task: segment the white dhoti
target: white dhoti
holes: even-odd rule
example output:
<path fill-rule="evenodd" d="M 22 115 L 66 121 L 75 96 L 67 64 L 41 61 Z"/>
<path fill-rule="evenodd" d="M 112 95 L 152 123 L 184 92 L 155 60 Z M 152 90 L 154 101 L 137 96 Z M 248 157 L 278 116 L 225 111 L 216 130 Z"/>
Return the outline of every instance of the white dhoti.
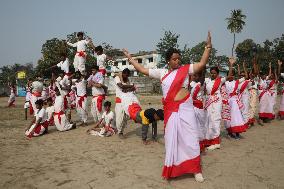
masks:
<path fill-rule="evenodd" d="M 55 112 L 54 115 L 54 123 L 58 131 L 66 131 L 72 129 L 73 125 L 74 124 L 72 124 L 68 121 L 64 112 Z"/>
<path fill-rule="evenodd" d="M 29 137 L 34 137 L 42 135 L 44 133 L 48 126 L 48 122 L 46 120 L 45 122 L 38 124 L 38 126 L 35 125 L 37 124 L 33 124 L 30 128 L 30 129 L 25 132 L 25 135 Z M 32 131 L 32 130 L 34 130 L 33 134 Z"/>
<path fill-rule="evenodd" d="M 80 118 L 82 122 L 86 123 L 87 121 L 87 96 L 78 96 L 76 99 L 76 105 L 77 113 Z"/>

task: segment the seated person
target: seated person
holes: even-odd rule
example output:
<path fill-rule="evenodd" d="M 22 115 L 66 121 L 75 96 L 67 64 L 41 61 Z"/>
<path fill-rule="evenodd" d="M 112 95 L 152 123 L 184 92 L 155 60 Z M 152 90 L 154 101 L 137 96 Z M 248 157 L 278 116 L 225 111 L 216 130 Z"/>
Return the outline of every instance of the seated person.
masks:
<path fill-rule="evenodd" d="M 105 136 L 108 137 L 114 135 L 117 131 L 114 125 L 114 113 L 110 110 L 111 108 L 111 102 L 107 101 L 104 104 L 104 108 L 105 110 L 103 114 L 101 119 L 98 121 L 94 127 L 88 130 L 87 129 L 87 133 L 91 135 L 95 135 L 103 137 Z"/>
<path fill-rule="evenodd" d="M 48 125 L 47 116 L 45 109 L 43 107 L 43 101 L 44 100 L 40 99 L 35 102 L 35 103 L 37 111 L 35 112 L 34 117 L 34 118 L 31 123 L 26 129 L 25 134 L 28 138 L 39 136 L 44 134 L 47 133 L 48 129 Z"/>

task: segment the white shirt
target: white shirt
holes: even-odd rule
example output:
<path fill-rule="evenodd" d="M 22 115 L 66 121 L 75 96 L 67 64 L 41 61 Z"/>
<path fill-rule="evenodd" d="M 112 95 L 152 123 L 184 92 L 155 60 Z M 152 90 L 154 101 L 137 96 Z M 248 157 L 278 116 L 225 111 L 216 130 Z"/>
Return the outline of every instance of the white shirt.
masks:
<path fill-rule="evenodd" d="M 88 82 L 92 81 L 96 83 L 103 84 L 104 82 L 104 78 L 102 74 L 103 73 L 98 72 L 94 75 L 90 75 L 88 79 L 87 80 Z M 98 87 L 92 86 L 92 95 L 95 96 L 105 94 L 104 89 L 102 87 Z"/>
<path fill-rule="evenodd" d="M 36 117 L 36 122 L 40 119 L 38 118 L 42 118 L 41 122 L 39 123 L 42 123 L 46 121 L 47 119 L 47 114 L 45 109 L 43 107 L 42 109 L 37 111 L 34 116 Z"/>
<path fill-rule="evenodd" d="M 52 115 L 52 113 L 56 112 L 55 111 L 54 106 L 50 106 L 46 108 L 47 118 L 49 121 L 51 119 Z"/>
<path fill-rule="evenodd" d="M 100 54 L 102 55 L 97 55 L 96 59 L 97 57 L 97 66 L 99 66 L 99 69 L 105 69 L 105 65 L 106 59 L 107 58 L 105 54 Z"/>
<path fill-rule="evenodd" d="M 60 95 L 61 96 L 56 96 L 54 103 L 54 112 L 59 113 L 57 112 L 64 111 L 64 100 L 62 96 Z"/>
<path fill-rule="evenodd" d="M 104 112 L 102 116 L 103 121 L 108 127 L 110 125 L 113 129 L 115 127 L 114 124 L 114 114 L 111 110 L 107 115 L 107 112 Z"/>
<path fill-rule="evenodd" d="M 43 88 L 43 83 L 39 81 L 34 81 L 32 84 L 32 92 L 42 92 Z"/>
<path fill-rule="evenodd" d="M 122 81 L 121 81 L 119 76 L 117 76 L 114 78 L 115 82 L 116 96 L 117 97 L 121 98 L 121 97 L 123 93 L 121 88 L 116 84 L 121 83 L 124 85 L 132 85 L 129 83 L 125 83 Z"/>
<path fill-rule="evenodd" d="M 75 83 L 75 85 L 77 89 L 77 96 L 85 96 L 86 94 L 86 87 L 87 81 L 84 79 L 80 81 Z"/>
<path fill-rule="evenodd" d="M 74 43 L 67 42 L 68 45 L 73 47 L 77 47 L 77 52 L 84 51 L 86 51 L 86 47 L 89 42 L 89 40 L 81 40 L 77 42 L 73 44 Z"/>
<path fill-rule="evenodd" d="M 57 64 L 57 68 L 58 67 L 63 71 L 65 72 L 63 73 L 69 73 L 69 64 L 70 66 L 69 60 L 67 57 L 65 61 L 58 62 L 60 63 Z"/>
<path fill-rule="evenodd" d="M 66 74 L 63 78 L 63 79 L 60 80 L 59 83 L 60 84 L 62 88 L 69 88 L 71 84 L 71 83 L 67 75 Z M 67 96 L 68 91 L 69 90 L 62 89 L 62 90 L 65 96 L 66 94 Z"/>

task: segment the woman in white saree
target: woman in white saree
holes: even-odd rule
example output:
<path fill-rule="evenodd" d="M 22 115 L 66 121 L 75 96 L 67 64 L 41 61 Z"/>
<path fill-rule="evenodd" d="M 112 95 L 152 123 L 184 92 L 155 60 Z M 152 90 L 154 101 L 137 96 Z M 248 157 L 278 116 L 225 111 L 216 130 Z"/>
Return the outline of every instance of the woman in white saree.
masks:
<path fill-rule="evenodd" d="M 180 176 L 187 173 L 195 174 L 195 180 L 202 183 L 204 180 L 201 171 L 199 137 L 199 132 L 193 107 L 193 102 L 188 89 L 189 75 L 200 72 L 204 69 L 208 61 L 212 46 L 210 32 L 208 34 L 207 43 L 202 57 L 199 63 L 193 64 L 180 65 L 181 56 L 179 50 L 171 48 L 166 52 L 166 60 L 168 63 L 169 69 L 149 69 L 145 68 L 135 60 L 131 56 L 124 48 L 124 53 L 128 60 L 134 67 L 138 71 L 151 77 L 159 79 L 161 82 L 163 94 L 165 133 L 165 143 L 166 153 L 165 162 L 162 175 L 165 179 L 168 179 Z"/>

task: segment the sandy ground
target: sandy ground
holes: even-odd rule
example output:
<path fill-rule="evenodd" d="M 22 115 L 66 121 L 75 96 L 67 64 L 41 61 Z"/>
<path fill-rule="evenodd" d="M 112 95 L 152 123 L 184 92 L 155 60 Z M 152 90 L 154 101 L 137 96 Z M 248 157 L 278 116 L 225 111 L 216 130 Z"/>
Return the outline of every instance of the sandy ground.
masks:
<path fill-rule="evenodd" d="M 203 174 L 206 179 L 205 183 L 196 183 L 193 177 L 189 175 L 168 181 L 162 179 L 161 175 L 165 152 L 163 134 L 163 125 L 159 122 L 159 142 L 146 146 L 142 145 L 140 133 L 141 127 L 129 120 L 126 132 L 126 139 L 120 139 L 116 136 L 105 138 L 86 135 L 86 131 L 91 125 L 66 132 L 57 132 L 55 128 L 51 128 L 49 134 L 28 140 L 24 137 L 24 129 L 30 121 L 24 121 L 23 98 L 17 98 L 16 108 L 5 108 L 8 98 L 0 98 L 0 188 L 27 188 L 31 189 L 36 188 L 109 188 L 114 189 L 119 188 L 123 189 L 128 188 L 169 188 L 222 189 L 247 188 L 268 189 L 284 188 L 284 121 L 275 120 L 270 124 L 263 126 L 256 125 L 243 134 L 244 138 L 238 141 L 227 139 L 223 133 L 221 149 L 207 153 L 202 155 Z M 139 96 L 144 108 L 149 106 L 149 101 L 153 107 L 161 107 L 161 101 L 159 96 Z M 90 123 L 93 118 L 89 117 Z"/>

